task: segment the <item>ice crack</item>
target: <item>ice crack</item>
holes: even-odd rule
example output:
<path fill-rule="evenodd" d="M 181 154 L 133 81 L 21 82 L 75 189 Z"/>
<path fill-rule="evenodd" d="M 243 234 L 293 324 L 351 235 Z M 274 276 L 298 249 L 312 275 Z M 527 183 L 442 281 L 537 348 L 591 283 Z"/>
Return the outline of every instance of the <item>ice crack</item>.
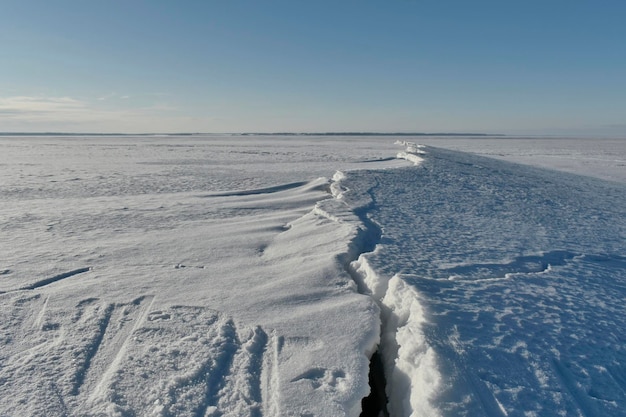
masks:
<path fill-rule="evenodd" d="M 425 320 L 424 310 L 414 289 L 405 283 L 402 277 L 397 274 L 392 277 L 381 276 L 370 264 L 369 259 L 376 256 L 383 240 L 383 228 L 369 216 L 378 206 L 376 199 L 376 189 L 381 186 L 374 173 L 374 185 L 366 190 L 356 190 L 354 197 L 342 182 L 346 179 L 345 175 L 335 176 L 331 189 L 342 189 L 341 193 L 334 196 L 342 201 L 351 200 L 350 205 L 358 223 L 356 235 L 351 244 L 351 249 L 345 259 L 344 266 L 355 282 L 360 293 L 371 297 L 380 308 L 380 339 L 378 349 L 371 357 L 370 384 L 371 394 L 362 401 L 362 416 L 402 416 L 406 415 L 437 416 L 437 412 L 430 404 L 429 399 L 439 388 L 441 378 L 434 349 L 427 343 L 423 328 Z M 421 155 L 425 154 L 417 144 L 402 142 L 407 151 L 397 154 L 399 158 L 407 159 L 416 165 L 422 162 Z M 417 392 L 413 389 L 417 384 L 422 388 Z"/>
<path fill-rule="evenodd" d="M 371 297 L 372 293 L 360 274 L 352 265 L 365 253 L 374 251 L 382 236 L 382 228 L 371 220 L 367 214 L 375 205 L 373 190 L 380 185 L 376 182 L 366 193 L 369 197 L 369 202 L 352 211 L 359 223 L 356 227 L 356 232 L 348 251 L 344 256 L 342 260 L 345 269 L 356 284 L 358 292 Z M 362 408 L 361 417 L 373 416 L 388 416 L 387 406 L 386 381 L 384 370 L 379 352 L 375 351 L 371 356 L 368 380 L 370 387 L 370 395 L 362 399 Z M 347 177 L 341 172 L 337 172 L 331 181 L 330 189 L 335 201 L 343 201 L 344 193 L 351 191 L 342 186 L 341 182 Z M 333 214 L 323 211 L 318 205 L 315 212 L 334 221 L 342 220 Z"/>

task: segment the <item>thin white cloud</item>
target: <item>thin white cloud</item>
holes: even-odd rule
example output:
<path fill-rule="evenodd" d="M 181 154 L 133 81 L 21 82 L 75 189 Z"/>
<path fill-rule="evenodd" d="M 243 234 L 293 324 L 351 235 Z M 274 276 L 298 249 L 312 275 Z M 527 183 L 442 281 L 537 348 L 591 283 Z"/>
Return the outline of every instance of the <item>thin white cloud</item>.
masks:
<path fill-rule="evenodd" d="M 97 98 L 98 101 L 105 101 L 110 99 L 114 97 L 115 97 L 116 93 L 110 93 L 103 96 Z"/>
<path fill-rule="evenodd" d="M 121 95 L 115 92 L 112 92 L 97 98 L 98 101 L 106 101 L 114 99 L 119 99 L 123 100 L 128 99 L 132 96 L 128 95 Z"/>
<path fill-rule="evenodd" d="M 86 108 L 84 103 L 78 100 L 68 97 L 41 97 L 15 96 L 13 97 L 0 98 L 0 114 L 2 117 L 9 116 L 21 117 L 27 115 L 31 117 L 36 116 L 44 116 L 48 114 L 64 113 L 71 112 L 83 112 Z"/>
<path fill-rule="evenodd" d="M 184 115 L 175 107 L 159 101 L 140 108 L 131 108 L 121 105 L 122 101 L 114 108 L 104 108 L 100 107 L 101 100 L 96 100 L 92 103 L 68 97 L 14 96 L 10 97 L 0 97 L 0 131 L 51 131 L 130 132 L 173 131 L 186 131 L 191 128 L 190 123 L 193 119 Z"/>

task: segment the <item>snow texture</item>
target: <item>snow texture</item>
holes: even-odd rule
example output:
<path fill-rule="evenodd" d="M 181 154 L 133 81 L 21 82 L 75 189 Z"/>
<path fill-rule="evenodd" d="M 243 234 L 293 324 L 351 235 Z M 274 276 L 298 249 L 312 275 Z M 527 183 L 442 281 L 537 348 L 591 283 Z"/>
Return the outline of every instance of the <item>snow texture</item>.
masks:
<path fill-rule="evenodd" d="M 354 172 L 342 183 L 356 194 L 356 201 L 368 197 L 373 200 L 368 215 L 385 230 L 374 252 L 363 254 L 353 265 L 381 306 L 383 321 L 381 349 L 388 379 L 389 410 L 392 416 L 551 416 L 555 415 L 624 416 L 626 408 L 626 313 L 624 305 L 626 285 L 626 215 L 626 187 L 621 184 L 516 165 L 429 147 L 419 168 L 384 171 Z M 363 185 L 376 183 L 375 187 L 365 189 Z"/>
<path fill-rule="evenodd" d="M 503 162 L 387 138 L 205 136 L 201 137 L 66 137 L 0 138 L 0 412 L 0 416 L 359 416 L 362 398 L 368 394 L 368 360 L 377 348 L 384 359 L 390 416 L 541 416 L 554 415 L 625 416 L 626 402 L 626 315 L 625 184 Z"/>

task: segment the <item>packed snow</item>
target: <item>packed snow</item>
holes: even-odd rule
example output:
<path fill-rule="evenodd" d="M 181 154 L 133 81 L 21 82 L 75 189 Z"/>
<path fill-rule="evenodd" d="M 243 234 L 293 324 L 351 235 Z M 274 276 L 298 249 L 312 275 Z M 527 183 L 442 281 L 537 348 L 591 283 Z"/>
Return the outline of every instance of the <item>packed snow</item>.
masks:
<path fill-rule="evenodd" d="M 487 153 L 493 139 L 361 137 L 215 136 L 154 137 L 0 137 L 0 300 L 0 416 L 358 416 L 361 412 L 393 416 L 626 416 L 626 182 L 617 170 L 585 162 L 604 151 L 618 167 L 626 158 L 623 141 L 589 143 L 589 153 L 571 151 L 570 165 L 584 166 L 587 177 L 491 159 L 444 148 Z M 386 381 L 387 409 L 363 410 L 362 399 L 369 394 L 368 371 L 375 351 L 381 356 Z M 495 141 L 508 159 L 530 152 L 520 141 Z M 553 153 L 553 140 L 535 141 L 532 153 Z M 544 167 L 549 156 L 535 164 Z"/>

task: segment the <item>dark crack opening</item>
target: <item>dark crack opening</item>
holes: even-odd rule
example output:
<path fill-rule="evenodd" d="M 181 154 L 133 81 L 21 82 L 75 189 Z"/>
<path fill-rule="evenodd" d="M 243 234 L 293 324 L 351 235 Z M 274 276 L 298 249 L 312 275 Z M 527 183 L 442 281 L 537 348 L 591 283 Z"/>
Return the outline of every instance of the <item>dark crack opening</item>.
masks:
<path fill-rule="evenodd" d="M 389 417 L 387 409 L 387 398 L 385 389 L 386 385 L 386 380 L 384 374 L 382 361 L 379 353 L 375 352 L 372 356 L 370 363 L 369 377 L 370 395 L 362 399 L 362 411 L 359 417 Z"/>
<path fill-rule="evenodd" d="M 374 191 L 379 185 L 378 179 L 375 178 L 375 185 L 366 191 L 370 198 L 370 203 L 352 210 L 359 219 L 363 227 L 357 227 L 357 233 L 350 245 L 348 252 L 340 257 L 345 269 L 357 285 L 358 293 L 372 297 L 371 293 L 364 283 L 356 270 L 351 266 L 351 262 L 357 260 L 361 254 L 373 252 L 382 238 L 382 228 L 370 218 L 369 213 L 377 206 Z M 386 380 L 381 356 L 377 350 L 370 359 L 370 367 L 368 376 L 370 389 L 370 394 L 361 401 L 361 412 L 360 417 L 390 417 L 387 409 Z"/>

